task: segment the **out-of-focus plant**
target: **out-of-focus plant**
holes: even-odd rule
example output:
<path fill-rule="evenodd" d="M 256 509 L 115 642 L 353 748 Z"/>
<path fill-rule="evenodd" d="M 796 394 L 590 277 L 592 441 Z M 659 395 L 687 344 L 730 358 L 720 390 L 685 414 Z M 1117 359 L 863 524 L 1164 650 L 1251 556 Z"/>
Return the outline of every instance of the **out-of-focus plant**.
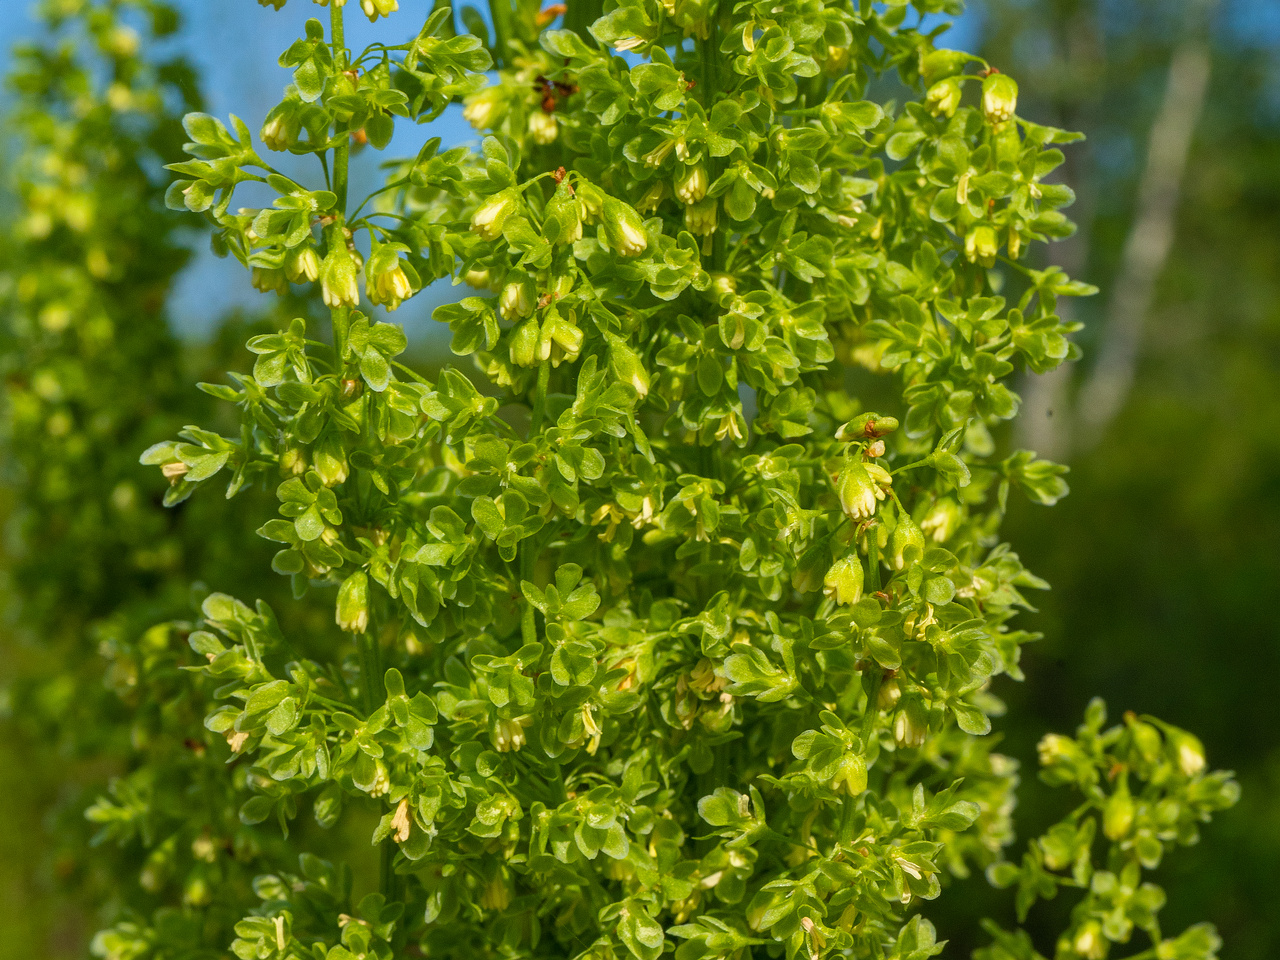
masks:
<path fill-rule="evenodd" d="M 1045 740 L 1046 778 L 1081 789 L 1085 802 L 1014 866 L 1000 857 L 1011 836 L 1015 764 L 991 751 L 992 679 L 1014 676 L 1026 634 L 1010 622 L 1038 581 L 997 534 L 1012 491 L 1049 505 L 1067 492 L 1061 468 L 1024 451 L 999 452 L 992 430 L 1016 415 L 1019 400 L 1003 381 L 1020 366 L 1044 371 L 1073 355 L 1057 299 L 1090 292 L 1058 269 L 1032 270 L 1019 262 L 1030 243 L 1067 235 L 1069 188 L 1045 182 L 1073 136 L 1017 117 L 1017 83 L 974 56 L 935 47 L 917 14 L 958 11 L 950 0 L 887 4 L 637 2 L 552 8 L 498 3 L 459 35 L 446 7 L 408 30 L 394 0 L 361 0 L 386 37 L 356 54 L 344 42 L 345 3 L 335 1 L 280 58 L 294 80 L 259 130 L 193 113 L 169 204 L 210 215 L 216 248 L 241 260 L 258 289 L 318 288 L 331 316 L 250 340 L 254 370 L 204 390 L 240 407 L 241 428 L 227 435 L 193 426 L 142 455 L 171 482 L 165 502 L 179 505 L 216 476 L 230 477 L 229 495 L 269 480 L 280 508 L 260 526 L 295 594 L 331 597 L 334 629 L 292 641 L 270 606 L 209 595 L 185 665 L 213 694 L 201 740 L 210 804 L 239 800 L 239 821 L 296 831 L 267 853 L 251 899 L 233 882 L 104 929 L 96 950 L 109 959 L 232 951 L 240 958 L 481 957 L 929 957 L 942 951 L 922 905 L 975 867 L 1018 889 L 1019 911 L 1067 886 L 1084 889 L 1057 955 L 1098 960 L 1142 930 L 1160 960 L 1212 957 L 1218 941 L 1201 927 L 1166 938 L 1154 919 L 1161 899 L 1140 875 L 1235 793 L 1187 733 L 1136 717 L 1105 733 L 1096 707 L 1078 737 Z M 363 301 L 394 310 L 428 282 L 452 274 L 481 293 L 436 311 L 480 376 L 446 368 L 433 383 L 401 363 L 405 334 L 362 308 Z M 359 204 L 347 196 L 352 143 L 388 146 L 398 120 L 429 121 L 458 99 L 486 138 L 479 152 L 430 143 Z M 376 809 L 377 890 L 355 896 L 358 849 L 331 864 L 296 821 L 304 806 L 328 829 Z M 853 366 L 893 383 L 890 413 L 865 410 L 846 387 Z M 90 814 L 126 836 L 138 819 L 120 790 Z M 316 180 L 303 183 L 274 169 L 267 150 L 315 156 Z M 990 958 L 1032 958 L 1029 938 L 994 927 Z M 234 209 L 234 192 L 248 181 L 276 192 L 269 208 Z M 873 77 L 901 80 L 905 102 L 867 99 Z M 240 905 L 233 943 L 207 919 Z M 213 843 L 213 868 L 240 853 Z M 1097 823 L 1108 842 L 1094 863 Z M 231 835 L 218 819 L 201 836 Z"/>
<path fill-rule="evenodd" d="M 212 504 L 177 514 L 162 507 L 163 481 L 138 467 L 136 451 L 157 433 L 209 415 L 209 402 L 189 386 L 191 356 L 168 330 L 165 303 L 172 281 L 189 256 L 174 234 L 185 224 L 164 209 L 162 163 L 181 154 L 180 113 L 198 106 L 194 74 L 181 62 L 149 58 L 147 46 L 179 28 L 171 6 L 150 0 L 58 1 L 40 7 L 47 39 L 16 47 L 6 131 L 12 142 L 13 217 L 7 224 L 0 278 L 0 365 L 3 375 L 3 480 L 8 530 L 5 546 L 6 713 L 20 737 L 6 740 L 36 767 L 24 773 L 55 809 L 6 811 L 7 829 L 51 828 L 45 840 L 29 834 L 30 869 L 51 872 L 74 884 L 74 902 L 88 910 L 102 903 L 113 917 L 151 906 L 172 889 L 181 903 L 209 905 L 219 889 L 244 893 L 250 873 L 237 879 L 236 861 L 251 861 L 259 843 L 234 817 L 235 783 L 197 737 L 206 682 L 179 669 L 184 636 L 165 623 L 193 609 L 192 591 L 201 577 L 234 578 L 229 552 L 242 564 L 252 527 L 238 532 L 230 509 Z M 105 772 L 114 776 L 108 798 L 84 807 L 102 788 Z M 89 833 L 127 843 L 90 850 Z M 184 920 L 176 914 L 161 924 L 167 939 Z"/>

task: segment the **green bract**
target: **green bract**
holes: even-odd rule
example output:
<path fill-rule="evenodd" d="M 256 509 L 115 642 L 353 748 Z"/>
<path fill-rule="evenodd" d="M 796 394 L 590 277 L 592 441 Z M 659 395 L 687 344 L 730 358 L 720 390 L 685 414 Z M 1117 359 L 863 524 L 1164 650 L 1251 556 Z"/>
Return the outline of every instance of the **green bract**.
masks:
<path fill-rule="evenodd" d="M 940 952 L 926 903 L 974 868 L 1017 888 L 1020 912 L 1063 885 L 1086 887 L 1058 955 L 1097 959 L 1141 929 L 1162 957 L 1210 957 L 1218 940 L 1200 927 L 1166 941 L 1154 919 L 1162 900 L 1139 876 L 1235 793 L 1186 733 L 1135 718 L 1106 733 L 1097 707 L 1077 738 L 1044 741 L 1045 777 L 1081 789 L 1086 803 L 1010 863 L 1016 763 L 990 750 L 997 676 L 1020 677 L 1022 591 L 1044 586 L 997 536 L 1011 489 L 1049 505 L 1065 494 L 1064 468 L 1000 447 L 1019 400 L 1005 382 L 1018 368 L 1043 371 L 1077 355 L 1056 300 L 1092 289 L 1020 261 L 1032 243 L 1069 235 L 1069 188 L 1045 182 L 1074 136 L 1016 117 L 1017 84 L 971 56 L 936 50 L 904 3 L 641 1 L 557 10 L 494 4 L 490 20 L 437 8 L 420 30 L 390 0 L 361 3 L 382 39 L 359 54 L 346 50 L 339 2 L 280 58 L 293 80 L 259 133 L 266 149 L 316 154 L 315 179 L 302 184 L 275 171 L 244 122 L 189 114 L 187 153 L 167 201 L 212 219 L 215 249 L 235 255 L 263 290 L 301 284 L 330 308 L 329 323 L 253 338 L 254 370 L 213 391 L 239 407 L 240 429 L 222 435 L 194 426 L 146 451 L 178 503 L 215 479 L 276 489 L 279 515 L 256 518 L 297 598 L 324 605 L 328 623 L 306 635 L 281 628 L 272 607 L 210 595 L 187 664 L 218 700 L 205 717 L 208 766 L 237 797 L 240 821 L 276 844 L 228 943 L 193 935 L 188 953 L 172 947 L 161 918 L 125 920 L 98 938 L 109 960 L 231 950 L 239 958 L 563 958 L 928 957 Z M 368 199 L 347 197 L 351 145 L 388 146 L 397 121 L 428 121 L 457 101 L 484 138 L 477 151 L 432 140 Z M 462 364 L 429 381 L 398 360 L 407 338 L 366 306 L 394 308 L 446 276 L 476 292 L 436 311 Z M 377 892 L 353 899 L 351 875 L 372 855 L 289 829 L 305 814 L 325 828 L 370 826 L 381 859 Z M 1033 957 L 1027 936 L 992 928 L 991 959 Z M 252 180 L 277 193 L 266 210 L 234 209 L 236 187 Z M 916 13 L 959 12 L 953 0 L 916 0 Z M 1111 845 L 1094 861 L 1097 826 Z"/>

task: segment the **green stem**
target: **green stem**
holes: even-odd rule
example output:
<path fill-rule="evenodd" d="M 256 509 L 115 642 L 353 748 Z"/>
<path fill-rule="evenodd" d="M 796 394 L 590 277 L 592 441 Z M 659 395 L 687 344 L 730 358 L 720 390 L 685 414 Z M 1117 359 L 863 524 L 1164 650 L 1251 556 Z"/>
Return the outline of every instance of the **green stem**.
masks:
<path fill-rule="evenodd" d="M 382 842 L 380 853 L 380 869 L 379 884 L 380 890 L 387 898 L 391 900 L 395 878 L 393 865 L 396 846 L 389 838 Z"/>
<path fill-rule="evenodd" d="M 357 635 L 356 641 L 360 664 L 362 705 L 367 715 L 372 714 L 377 706 L 374 685 L 374 675 L 375 671 L 373 645 L 371 635 L 367 631 Z"/>
<path fill-rule="evenodd" d="M 889 472 L 891 476 L 896 475 L 902 472 L 924 466 L 932 465 L 933 461 L 932 454 L 924 459 L 898 467 Z"/>
<path fill-rule="evenodd" d="M 425 386 L 432 387 L 431 383 L 411 368 L 400 362 L 392 360 L 391 365 L 410 376 L 415 381 Z"/>
<path fill-rule="evenodd" d="M 508 65 L 510 59 L 509 54 L 509 46 L 512 35 L 513 19 L 513 12 L 509 0 L 495 0 L 490 5 L 494 31 L 494 67 L 497 68 Z"/>
<path fill-rule="evenodd" d="M 884 678 L 883 670 L 876 664 L 868 668 L 872 671 L 870 688 L 867 692 L 868 699 L 861 730 L 861 737 L 864 755 L 868 752 L 874 728 L 874 724 L 878 711 L 878 694 Z"/>
<path fill-rule="evenodd" d="M 334 162 L 333 191 L 337 197 L 337 209 L 345 215 L 347 203 L 349 158 L 350 154 L 350 142 L 348 137 L 344 136 L 340 145 L 334 147 Z M 345 70 L 347 65 L 347 54 L 345 46 L 343 7 L 331 2 L 330 7 L 331 39 L 333 56 L 339 70 Z"/>
<path fill-rule="evenodd" d="M 537 636 L 535 614 L 535 609 L 532 603 L 525 598 L 521 621 L 522 642 L 527 645 L 536 642 Z M 533 582 L 533 569 L 535 558 L 533 550 L 534 545 L 532 541 L 527 541 L 520 550 L 520 576 L 523 581 Z"/>
<path fill-rule="evenodd" d="M 877 522 L 867 527 L 865 533 L 867 540 L 868 564 L 868 576 L 867 585 L 869 592 L 875 593 L 881 589 L 880 557 L 878 539 L 878 531 L 879 523 Z"/>
<path fill-rule="evenodd" d="M 530 426 L 530 437 L 536 435 L 540 430 L 544 416 L 546 396 L 549 384 L 550 366 L 549 361 L 543 361 L 539 366 Z"/>
<path fill-rule="evenodd" d="M 341 307 L 331 310 L 331 322 L 333 331 L 335 360 L 335 370 L 341 375 L 345 373 L 345 365 L 344 356 L 350 322 L 350 309 L 345 307 Z"/>
<path fill-rule="evenodd" d="M 526 645 L 535 643 L 537 639 L 534 609 L 533 605 L 526 600 L 521 622 L 522 638 L 522 642 Z"/>

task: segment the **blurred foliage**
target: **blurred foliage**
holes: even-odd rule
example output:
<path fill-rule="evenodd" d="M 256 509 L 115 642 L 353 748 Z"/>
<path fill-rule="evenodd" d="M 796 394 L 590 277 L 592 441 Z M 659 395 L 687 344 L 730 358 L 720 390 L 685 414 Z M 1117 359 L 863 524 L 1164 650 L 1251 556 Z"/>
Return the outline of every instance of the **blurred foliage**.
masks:
<path fill-rule="evenodd" d="M 1174 245 L 1146 320 L 1136 378 L 1127 406 L 1095 446 L 1070 456 L 1072 494 L 1056 509 L 1053 523 L 1024 505 L 1011 509 L 1010 536 L 1031 568 L 1054 585 L 1029 621 L 1047 637 L 1025 657 L 1027 684 L 1004 689 L 1010 703 L 1005 749 L 1029 765 L 1039 736 L 1070 723 L 1093 694 L 1102 695 L 1114 709 L 1154 713 L 1200 734 L 1214 761 L 1237 771 L 1244 794 L 1240 806 L 1205 830 L 1204 841 L 1162 872 L 1172 896 L 1164 915 L 1173 926 L 1204 916 L 1218 925 L 1228 960 L 1260 960 L 1280 955 L 1280 711 L 1271 685 L 1280 665 L 1280 629 L 1270 607 L 1280 570 L 1280 302 L 1280 120 L 1276 108 L 1280 37 L 1262 34 L 1269 4 L 1244 2 L 1212 8 L 1213 73 L 1181 194 Z M 1082 199 L 1073 211 L 1085 249 L 1074 251 L 1080 276 L 1107 289 L 1115 280 L 1147 144 L 1173 50 L 1197 9 L 1183 0 L 1114 4 L 1083 0 L 986 1 L 983 54 L 1025 79 L 1029 115 L 1086 132 L 1088 147 L 1069 156 L 1067 175 Z M 1060 813 L 1048 789 L 1027 782 L 1020 794 L 1020 825 L 1031 831 Z M 1085 353 L 1073 387 L 1086 375 L 1103 322 L 1104 295 L 1077 304 Z M 1049 942 L 1057 920 L 1051 908 L 1040 915 L 1039 942 Z"/>
<path fill-rule="evenodd" d="M 39 8 L 48 34 L 39 44 L 19 45 L 10 77 L 4 234 L 0 235 L 0 365 L 3 384 L 3 622 L 4 737 L 0 742 L 5 808 L 0 828 L 7 936 L 0 937 L 0 956 L 81 955 L 96 920 L 83 914 L 104 905 L 114 914 L 150 893 L 120 880 L 143 871 L 145 850 L 108 848 L 89 854 L 93 828 L 83 810 L 109 779 L 129 774 L 138 752 L 162 753 L 172 761 L 155 792 L 169 791 L 169 805 L 181 809 L 194 785 L 181 773 L 189 747 L 165 734 L 166 718 L 135 709 L 139 684 L 180 680 L 164 657 L 165 637 L 149 627 L 196 611 L 207 582 L 246 582 L 244 558 L 266 554 L 235 508 L 212 500 L 178 512 L 162 509 L 163 481 L 141 470 L 136 454 L 152 437 L 214 413 L 211 402 L 188 385 L 226 368 L 231 349 L 262 323 L 230 318 L 222 335 L 194 350 L 173 338 L 165 310 L 169 288 L 189 256 L 178 237 L 185 221 L 163 211 L 160 166 L 179 154 L 184 136 L 176 116 L 199 105 L 194 74 L 181 60 L 152 61 L 146 52 L 180 25 L 171 7 L 152 0 L 56 1 Z M 163 816 L 144 829 L 166 830 Z"/>

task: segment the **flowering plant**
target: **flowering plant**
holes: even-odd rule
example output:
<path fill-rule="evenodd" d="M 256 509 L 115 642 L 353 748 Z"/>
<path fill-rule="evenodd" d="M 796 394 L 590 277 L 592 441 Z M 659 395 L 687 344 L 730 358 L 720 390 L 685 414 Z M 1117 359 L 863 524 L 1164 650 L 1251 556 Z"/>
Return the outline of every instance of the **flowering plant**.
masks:
<path fill-rule="evenodd" d="M 1056 954 L 1097 960 L 1141 930 L 1160 960 L 1212 957 L 1218 940 L 1206 926 L 1165 938 L 1156 919 L 1163 895 L 1141 876 L 1236 792 L 1188 733 L 1136 715 L 1108 730 L 1096 704 L 1077 736 L 1043 741 L 1044 777 L 1083 794 L 1074 812 L 1010 862 L 1016 763 L 992 751 L 997 677 L 1019 678 L 1024 591 L 1045 586 L 997 536 L 1010 494 L 1050 505 L 1065 493 L 1064 468 L 1001 446 L 1019 399 L 1005 381 L 1019 368 L 1043 372 L 1076 355 L 1056 301 L 1091 292 L 1056 268 L 1024 263 L 1032 243 L 1068 235 L 1069 188 L 1047 180 L 1073 136 L 1016 116 L 1017 84 L 974 56 L 936 47 L 920 16 L 959 11 L 955 0 L 748 3 L 666 0 L 547 7 L 495 2 L 487 17 L 438 7 L 419 28 L 391 0 L 360 3 L 386 37 L 359 52 L 346 49 L 343 2 L 335 1 L 280 58 L 293 80 L 254 138 L 247 123 L 192 113 L 168 204 L 209 215 L 216 249 L 243 262 L 259 289 L 319 288 L 328 323 L 300 319 L 248 342 L 254 370 L 202 389 L 239 408 L 237 432 L 190 427 L 142 455 L 168 479 L 171 505 L 224 478 L 229 497 L 261 483 L 275 488 L 279 512 L 259 519 L 296 597 L 333 611 L 329 630 L 287 631 L 272 606 L 210 594 L 200 623 L 170 628 L 191 646 L 190 681 L 211 696 L 201 753 L 238 797 L 245 860 L 263 864 L 251 903 L 229 891 L 218 909 L 242 908 L 229 944 L 217 940 L 219 910 L 188 900 L 184 934 L 133 916 L 99 935 L 98 952 L 112 960 L 226 949 L 247 958 L 480 957 L 930 957 L 943 950 L 926 913 L 949 879 L 977 869 L 1016 891 L 1019 915 L 1064 887 L 1083 891 Z M 391 145 L 397 122 L 429 122 L 457 102 L 484 139 L 476 150 L 430 141 L 360 203 L 348 196 L 351 149 Z M 429 379 L 397 359 L 408 343 L 400 327 L 380 317 L 446 276 L 474 292 L 435 311 L 464 365 Z M 378 856 L 377 888 L 356 898 L 352 878 L 368 855 L 299 827 L 307 819 L 332 832 L 367 821 Z M 1028 935 L 990 925 L 989 960 L 1035 957 Z M 315 180 L 300 183 L 272 166 L 270 151 L 315 157 Z M 275 191 L 269 208 L 233 208 L 233 195 L 247 181 Z M 215 866 L 242 853 L 219 834 L 206 852 Z"/>

